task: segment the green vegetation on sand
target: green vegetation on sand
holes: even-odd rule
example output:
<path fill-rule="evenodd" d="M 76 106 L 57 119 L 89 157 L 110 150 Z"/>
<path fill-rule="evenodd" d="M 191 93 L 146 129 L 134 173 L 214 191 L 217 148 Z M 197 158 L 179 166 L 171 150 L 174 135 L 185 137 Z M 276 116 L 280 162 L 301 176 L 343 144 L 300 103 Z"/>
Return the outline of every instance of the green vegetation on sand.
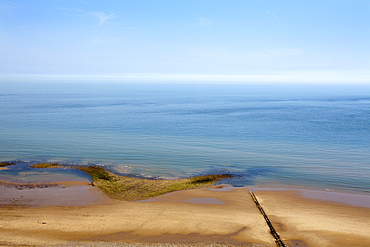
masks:
<path fill-rule="evenodd" d="M 70 168 L 78 169 L 85 172 L 91 176 L 93 185 L 100 189 L 106 195 L 114 199 L 132 201 L 141 200 L 171 192 L 182 190 L 201 188 L 207 187 L 212 185 L 219 180 L 232 177 L 230 174 L 223 174 L 199 176 L 189 178 L 177 179 L 150 179 L 131 177 L 119 175 L 110 172 L 99 166 L 70 166 Z M 48 168 L 67 167 L 63 165 L 42 163 L 31 166 L 37 168 Z"/>
<path fill-rule="evenodd" d="M 37 168 L 59 168 L 66 167 L 66 166 L 55 163 L 40 163 L 33 165 L 30 167 Z"/>

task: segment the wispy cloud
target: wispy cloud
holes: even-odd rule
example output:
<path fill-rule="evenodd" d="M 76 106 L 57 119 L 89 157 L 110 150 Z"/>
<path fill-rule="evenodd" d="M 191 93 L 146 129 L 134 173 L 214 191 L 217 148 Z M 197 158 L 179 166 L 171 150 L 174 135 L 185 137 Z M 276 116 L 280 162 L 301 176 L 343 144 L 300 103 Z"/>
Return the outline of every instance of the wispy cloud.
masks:
<path fill-rule="evenodd" d="M 281 18 L 268 10 L 266 10 L 266 12 L 268 15 L 276 20 L 281 20 Z"/>
<path fill-rule="evenodd" d="M 198 25 L 204 27 L 213 25 L 212 24 L 212 23 L 210 19 L 202 17 L 199 17 L 198 20 Z"/>
<path fill-rule="evenodd" d="M 87 11 L 75 8 L 57 8 L 57 9 L 65 11 L 69 11 L 69 12 L 82 14 L 84 15 L 93 17 L 98 20 L 98 22 L 97 26 L 99 27 L 103 25 L 109 21 L 109 20 L 117 18 L 119 16 L 115 13 L 111 12 L 108 13 L 100 11 Z"/>
<path fill-rule="evenodd" d="M 3 11 L 16 9 L 21 7 L 19 4 L 15 3 L 10 3 L 8 4 L 0 4 L 0 10 L 4 10 Z"/>
<path fill-rule="evenodd" d="M 94 17 L 98 18 L 99 22 L 98 26 L 101 26 L 107 22 L 112 19 L 114 19 L 118 17 L 116 13 L 111 13 L 113 12 L 108 13 L 102 12 L 90 12 L 90 16 L 91 15 Z"/>

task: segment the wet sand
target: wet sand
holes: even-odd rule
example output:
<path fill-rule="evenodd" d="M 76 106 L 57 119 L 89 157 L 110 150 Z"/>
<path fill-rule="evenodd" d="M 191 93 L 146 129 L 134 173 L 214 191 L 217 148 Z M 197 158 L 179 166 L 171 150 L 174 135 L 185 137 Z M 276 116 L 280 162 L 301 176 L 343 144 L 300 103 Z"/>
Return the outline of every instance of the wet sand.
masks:
<path fill-rule="evenodd" d="M 129 202 L 112 200 L 101 194 L 94 186 L 81 183 L 61 182 L 47 186 L 21 187 L 11 184 L 0 184 L 0 245 L 63 246 L 276 246 L 273 238 L 265 221 L 249 195 L 250 188 L 235 188 L 225 185 L 202 189 L 175 192 L 139 202 Z M 253 188 L 257 198 L 287 246 L 370 246 L 370 208 L 349 205 L 342 203 L 309 197 L 300 190 L 270 190 Z"/>

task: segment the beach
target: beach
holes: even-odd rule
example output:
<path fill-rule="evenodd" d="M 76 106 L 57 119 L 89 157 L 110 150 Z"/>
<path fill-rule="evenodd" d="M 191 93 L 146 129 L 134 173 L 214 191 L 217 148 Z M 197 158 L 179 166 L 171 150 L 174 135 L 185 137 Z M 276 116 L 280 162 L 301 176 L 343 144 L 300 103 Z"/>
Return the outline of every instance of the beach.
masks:
<path fill-rule="evenodd" d="M 206 188 L 174 192 L 145 200 L 136 202 L 121 201 L 108 198 L 95 187 L 82 182 L 65 182 L 51 183 L 38 186 L 7 183 L 0 184 L 0 229 L 0 245 L 5 246 L 206 246 L 276 246 L 275 241 L 262 215 L 249 195 L 249 191 L 253 190 L 257 198 L 277 231 L 287 246 L 368 246 L 370 242 L 369 207 L 365 205 L 353 206 L 349 203 L 337 202 L 326 194 L 335 192 L 302 190 L 291 188 L 278 189 L 251 187 L 233 187 L 229 185 L 217 185 Z M 346 193 L 347 197 L 366 203 L 369 196 L 365 194 L 359 195 Z M 324 198 L 313 198 L 315 194 L 324 196 Z M 326 196 L 330 200 L 324 200 Z"/>
<path fill-rule="evenodd" d="M 50 1 L 0 0 L 0 246 L 51 247 L 78 246 L 145 246 L 168 247 L 173 246 L 248 247 L 370 247 L 370 45 L 370 1 L 177 1 Z"/>

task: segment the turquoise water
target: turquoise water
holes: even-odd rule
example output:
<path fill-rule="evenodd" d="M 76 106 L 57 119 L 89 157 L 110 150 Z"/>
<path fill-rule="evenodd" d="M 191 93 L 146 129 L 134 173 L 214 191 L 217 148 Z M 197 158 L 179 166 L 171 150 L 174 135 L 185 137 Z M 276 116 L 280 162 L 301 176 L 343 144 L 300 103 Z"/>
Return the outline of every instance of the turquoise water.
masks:
<path fill-rule="evenodd" d="M 318 85 L 183 85 L 148 84 L 39 84 L 4 84 L 0 90 L 0 161 L 17 161 L 17 165 L 6 170 L 0 170 L 0 179 L 16 177 L 30 164 L 42 161 L 51 161 L 78 164 L 100 164 L 118 172 L 149 177 L 175 177 L 224 172 L 235 174 L 236 178 L 224 182 L 237 186 L 252 185 L 288 185 L 369 192 L 370 176 L 370 86 Z M 39 175 L 31 178 L 38 180 L 44 171 L 36 169 Z M 63 175 L 67 171 L 55 170 Z M 84 176 L 79 173 L 70 176 Z"/>

